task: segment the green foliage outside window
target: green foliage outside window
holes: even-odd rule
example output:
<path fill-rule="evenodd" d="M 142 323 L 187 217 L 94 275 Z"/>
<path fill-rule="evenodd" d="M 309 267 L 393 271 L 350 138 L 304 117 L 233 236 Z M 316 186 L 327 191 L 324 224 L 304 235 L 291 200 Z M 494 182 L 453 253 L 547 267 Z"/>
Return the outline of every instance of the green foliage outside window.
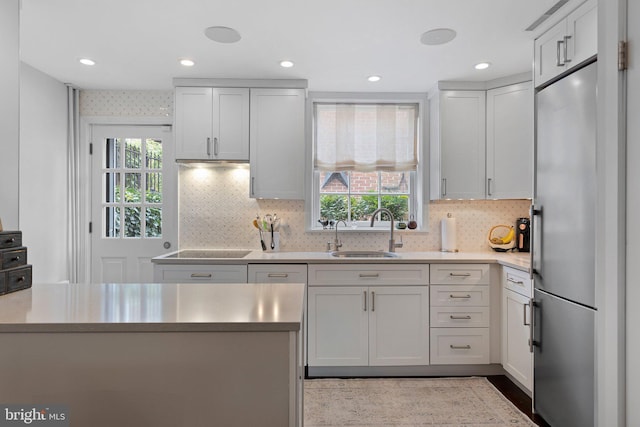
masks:
<path fill-rule="evenodd" d="M 351 221 L 366 221 L 370 219 L 371 213 L 378 208 L 378 195 L 366 195 L 355 197 L 351 196 L 351 215 L 349 219 L 348 212 L 347 195 L 329 195 L 325 194 L 320 196 L 320 216 L 327 219 Z M 382 195 L 380 198 L 380 206 L 389 209 L 396 220 L 407 217 L 409 199 L 407 195 Z M 381 220 L 388 221 L 387 215 L 383 215 Z"/>

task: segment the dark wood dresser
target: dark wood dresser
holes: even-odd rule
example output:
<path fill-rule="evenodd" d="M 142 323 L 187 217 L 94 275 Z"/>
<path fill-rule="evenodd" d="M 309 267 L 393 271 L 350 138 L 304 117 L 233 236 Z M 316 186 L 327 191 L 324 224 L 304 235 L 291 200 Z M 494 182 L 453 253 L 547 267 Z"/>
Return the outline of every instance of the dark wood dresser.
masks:
<path fill-rule="evenodd" d="M 27 248 L 22 245 L 22 233 L 19 231 L 0 231 L 0 295 L 31 287 L 32 283 L 32 266 L 27 264 Z"/>

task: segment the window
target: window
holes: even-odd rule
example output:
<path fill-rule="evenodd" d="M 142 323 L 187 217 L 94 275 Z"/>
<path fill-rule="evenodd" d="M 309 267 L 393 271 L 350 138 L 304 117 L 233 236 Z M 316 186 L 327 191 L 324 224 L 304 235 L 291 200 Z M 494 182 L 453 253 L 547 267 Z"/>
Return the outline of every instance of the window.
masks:
<path fill-rule="evenodd" d="M 344 220 L 351 226 L 362 226 L 369 230 L 371 214 L 380 207 L 389 209 L 396 220 L 413 218 L 421 222 L 423 211 L 419 188 L 422 170 L 419 160 L 420 120 L 420 109 L 422 102 L 368 102 L 362 101 L 344 102 L 312 101 L 313 109 L 313 180 L 310 222 L 311 229 L 321 229 L 331 225 L 334 221 Z M 377 217 L 376 227 L 389 229 L 389 218 L 385 215 Z"/>
<path fill-rule="evenodd" d="M 104 214 L 104 223 L 103 236 L 107 238 L 157 238 L 162 237 L 161 223 L 162 213 L 162 141 L 149 138 L 106 138 L 104 149 L 104 200 L 103 204 Z"/>

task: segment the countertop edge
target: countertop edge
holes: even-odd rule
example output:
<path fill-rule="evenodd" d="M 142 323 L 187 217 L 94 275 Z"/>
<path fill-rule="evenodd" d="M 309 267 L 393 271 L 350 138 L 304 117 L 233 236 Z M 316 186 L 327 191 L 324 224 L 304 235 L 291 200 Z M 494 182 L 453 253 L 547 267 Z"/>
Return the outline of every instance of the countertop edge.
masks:
<path fill-rule="evenodd" d="M 197 333 L 202 332 L 298 332 L 301 328 L 301 322 L 255 323 L 245 323 L 224 322 L 220 323 L 50 323 L 41 323 L 25 324 L 13 323 L 0 324 L 0 333 L 101 333 L 105 332 L 140 333 L 193 332 Z"/>

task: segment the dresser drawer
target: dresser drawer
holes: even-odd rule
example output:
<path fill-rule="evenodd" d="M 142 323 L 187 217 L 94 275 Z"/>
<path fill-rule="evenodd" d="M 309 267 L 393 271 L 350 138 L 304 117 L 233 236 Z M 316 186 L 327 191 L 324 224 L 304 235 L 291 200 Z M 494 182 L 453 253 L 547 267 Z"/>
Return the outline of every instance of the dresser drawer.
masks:
<path fill-rule="evenodd" d="M 444 285 L 488 285 L 490 282 L 490 273 L 489 264 L 431 264 L 430 269 L 430 283 Z"/>
<path fill-rule="evenodd" d="M 0 275 L 4 276 L 3 278 L 5 293 L 13 292 L 19 290 L 28 288 L 32 286 L 32 269 L 31 265 L 24 266 L 2 271 Z M 1 285 L 0 289 L 2 289 Z"/>
<path fill-rule="evenodd" d="M 503 267 L 503 286 L 517 293 L 532 299 L 532 281 L 527 273 L 520 270 L 513 269 L 508 267 Z"/>
<path fill-rule="evenodd" d="M 490 291 L 489 286 L 461 286 L 457 285 L 453 286 L 435 285 L 430 285 L 430 297 L 431 307 L 440 306 L 450 307 L 463 306 L 484 306 L 488 307 L 490 302 Z"/>
<path fill-rule="evenodd" d="M 430 333 L 430 362 L 432 365 L 443 364 L 488 364 L 490 360 L 489 355 L 489 328 L 431 328 Z"/>
<path fill-rule="evenodd" d="M 489 327 L 490 320 L 489 307 L 431 307 L 430 312 L 430 326 L 433 327 L 459 328 L 464 327 Z"/>
<path fill-rule="evenodd" d="M 309 286 L 347 286 L 351 285 L 358 286 L 392 285 L 427 285 L 429 280 L 429 266 L 424 264 L 381 265 L 369 264 L 331 264 L 323 265 L 319 264 L 313 265 L 309 266 L 308 279 L 309 277 Z"/>
<path fill-rule="evenodd" d="M 4 231 L 0 233 L 0 249 L 15 248 L 22 246 L 22 233 L 19 231 Z"/>
<path fill-rule="evenodd" d="M 0 250 L 0 270 L 3 270 L 24 265 L 26 265 L 27 261 L 27 247 L 21 247 L 16 249 Z"/>

